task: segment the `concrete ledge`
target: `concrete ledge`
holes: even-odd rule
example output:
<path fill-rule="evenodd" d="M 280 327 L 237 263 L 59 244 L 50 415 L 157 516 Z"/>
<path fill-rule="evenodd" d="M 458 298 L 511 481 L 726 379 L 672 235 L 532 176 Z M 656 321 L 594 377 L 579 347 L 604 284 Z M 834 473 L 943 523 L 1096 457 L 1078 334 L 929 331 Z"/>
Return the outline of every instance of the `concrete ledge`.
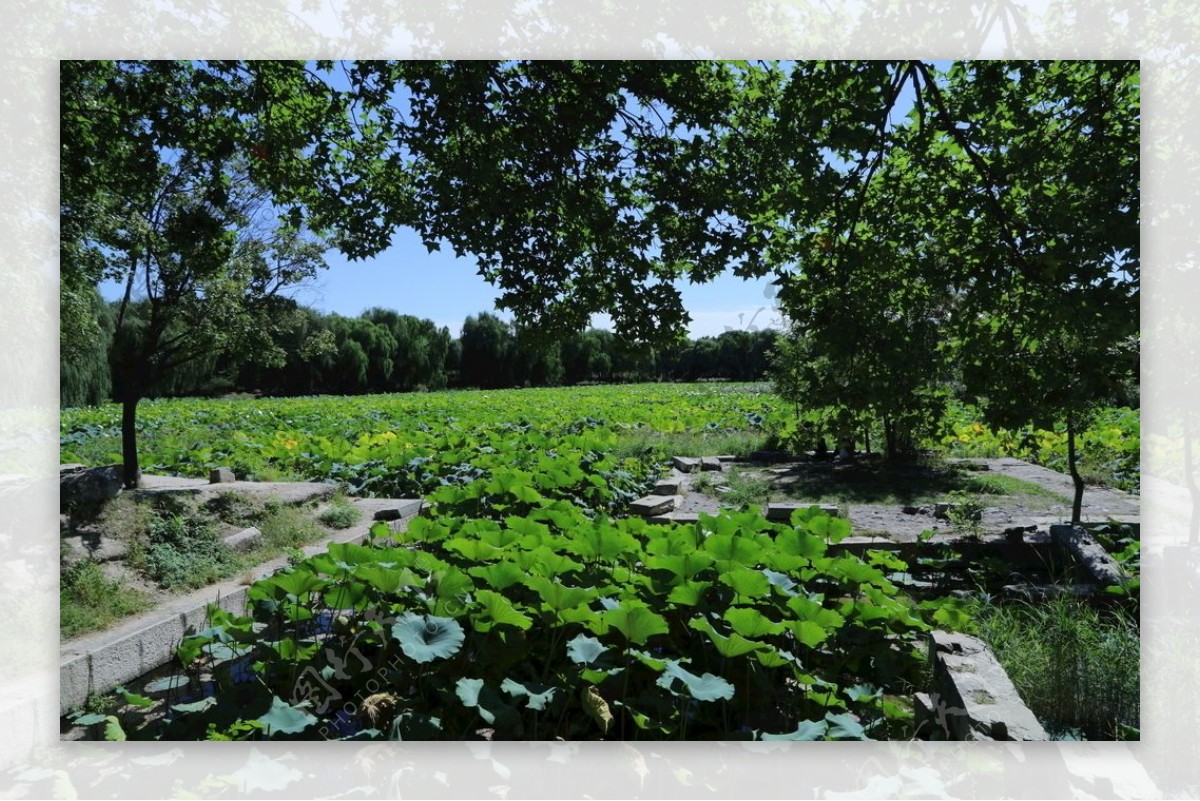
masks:
<path fill-rule="evenodd" d="M 934 739 L 963 740 L 1046 741 L 1049 737 L 1034 715 L 1024 704 L 1008 676 L 985 642 L 969 635 L 934 630 L 930 635 L 930 654 L 933 665 L 934 691 L 916 701 L 919 716 L 924 711 L 925 719 L 917 722 L 931 730 Z M 938 714 L 930 719 L 929 710 L 936 710 Z"/>
<path fill-rule="evenodd" d="M 60 649 L 59 716 L 83 705 L 89 696 L 106 693 L 170 662 L 186 633 L 204 629 L 207 624 L 207 607 L 214 603 L 229 611 L 240 614 L 245 610 L 247 585 L 245 577 L 240 577 L 211 585 L 186 595 L 171 598 L 155 609 L 128 619 L 111 629 L 86 635 L 64 643 Z M 306 557 L 324 552 L 329 544 L 362 541 L 373 522 L 367 521 L 334 535 L 325 541 L 302 549 Z M 254 581 L 271 574 L 288 564 L 288 557 L 280 557 L 250 570 L 249 580 Z M 412 514 L 391 524 L 394 530 L 402 530 L 419 509 L 421 501 L 387 501 Z"/>

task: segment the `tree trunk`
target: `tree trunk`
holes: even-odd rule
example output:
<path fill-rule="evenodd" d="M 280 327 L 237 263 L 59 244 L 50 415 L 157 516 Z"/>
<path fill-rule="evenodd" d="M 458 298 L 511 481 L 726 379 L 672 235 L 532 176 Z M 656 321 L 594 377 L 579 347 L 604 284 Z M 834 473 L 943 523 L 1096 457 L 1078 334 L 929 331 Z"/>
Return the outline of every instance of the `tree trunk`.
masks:
<path fill-rule="evenodd" d="M 1081 517 L 1081 508 L 1084 485 L 1077 468 L 1077 458 L 1075 442 L 1075 430 L 1074 419 L 1072 415 L 1068 415 L 1067 432 L 1068 461 L 1070 474 L 1074 484 L 1074 496 L 1072 505 L 1071 524 L 1079 524 Z"/>
<path fill-rule="evenodd" d="M 139 485 L 141 476 L 138 455 L 136 433 L 136 408 L 140 398 L 132 389 L 127 387 L 122 402 L 122 442 L 123 464 L 123 481 L 125 489 L 135 489 Z"/>

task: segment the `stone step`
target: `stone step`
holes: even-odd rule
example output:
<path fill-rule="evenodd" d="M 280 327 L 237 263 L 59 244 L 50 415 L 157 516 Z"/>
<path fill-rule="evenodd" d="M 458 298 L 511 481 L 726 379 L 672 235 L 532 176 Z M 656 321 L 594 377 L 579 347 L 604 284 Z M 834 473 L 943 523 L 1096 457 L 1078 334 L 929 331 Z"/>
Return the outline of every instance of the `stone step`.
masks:
<path fill-rule="evenodd" d="M 701 462 L 701 470 L 706 471 L 724 471 L 724 465 L 719 457 L 702 457 Z"/>
<path fill-rule="evenodd" d="M 701 462 L 699 458 L 693 457 L 688 457 L 676 456 L 672 458 L 672 466 L 682 473 L 690 473 L 700 469 Z"/>
<path fill-rule="evenodd" d="M 651 491 L 651 495 L 661 496 L 676 495 L 681 492 L 683 485 L 682 479 L 678 478 L 663 479 L 657 482 Z"/>
<path fill-rule="evenodd" d="M 682 500 L 680 496 L 674 495 L 668 496 L 650 495 L 631 502 L 629 509 L 630 513 L 645 517 L 650 517 L 674 510 Z"/>

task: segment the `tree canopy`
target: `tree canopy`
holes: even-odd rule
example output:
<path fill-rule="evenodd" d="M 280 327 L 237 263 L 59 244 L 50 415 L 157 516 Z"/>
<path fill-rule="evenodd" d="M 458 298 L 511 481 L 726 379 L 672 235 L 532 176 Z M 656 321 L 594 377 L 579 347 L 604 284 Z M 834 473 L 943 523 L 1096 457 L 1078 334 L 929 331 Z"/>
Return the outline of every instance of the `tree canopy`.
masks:
<path fill-rule="evenodd" d="M 400 225 L 418 230 L 427 247 L 472 256 L 524 333 L 546 339 L 585 327 L 593 314 L 608 313 L 620 337 L 662 344 L 677 339 L 687 318 L 677 286 L 730 272 L 743 277 L 774 276 L 808 361 L 826 360 L 832 381 L 805 379 L 795 389 L 848 412 L 919 421 L 938 402 L 922 381 L 941 376 L 948 363 L 994 421 L 1074 419 L 1128 382 L 1135 359 L 1139 284 L 1139 75 L 1136 61 L 970 61 L 941 66 L 918 61 L 693 62 L 385 61 L 337 62 L 63 62 L 62 210 L 64 313 L 64 338 L 72 342 L 86 286 L 100 277 L 126 277 L 148 254 L 146 218 L 159 220 L 158 240 L 189 265 L 230 263 L 236 175 L 268 198 L 282 230 L 317 232 L 353 259 L 383 251 Z M 193 188 L 188 205 L 164 200 L 179 180 Z M 387 360 L 344 367 L 383 379 Z"/>

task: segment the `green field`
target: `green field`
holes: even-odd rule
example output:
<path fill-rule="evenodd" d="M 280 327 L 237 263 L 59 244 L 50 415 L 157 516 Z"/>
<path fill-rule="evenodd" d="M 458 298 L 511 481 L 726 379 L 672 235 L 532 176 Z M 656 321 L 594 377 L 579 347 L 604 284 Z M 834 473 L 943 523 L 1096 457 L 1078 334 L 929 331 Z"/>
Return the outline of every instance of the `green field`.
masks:
<path fill-rule="evenodd" d="M 178 739 L 317 738 L 490 739 L 896 739 L 912 735 L 911 694 L 924 681 L 923 631 L 964 620 L 957 600 L 914 602 L 894 580 L 907 566 L 890 554 L 830 555 L 827 547 L 850 533 L 849 522 L 808 509 L 777 525 L 755 512 L 723 511 L 692 525 L 657 525 L 623 515 L 627 502 L 646 491 L 673 452 L 740 453 L 775 443 L 795 416 L 761 385 L 634 385 L 628 386 L 256 400 L 173 400 L 146 403 L 140 411 L 140 440 L 146 471 L 204 476 L 212 466 L 231 466 L 241 478 L 333 479 L 352 493 L 427 499 L 427 511 L 399 534 L 378 523 L 367 545 L 337 545 L 252 585 L 247 617 L 212 611 L 210 628 L 184 640 L 165 719 L 127 718 L 127 736 Z M 62 460 L 95 464 L 119 461 L 118 409 L 64 410 Z M 210 695 L 196 694 L 202 673 L 215 681 Z M 151 701 L 131 695 L 134 708 Z"/>

